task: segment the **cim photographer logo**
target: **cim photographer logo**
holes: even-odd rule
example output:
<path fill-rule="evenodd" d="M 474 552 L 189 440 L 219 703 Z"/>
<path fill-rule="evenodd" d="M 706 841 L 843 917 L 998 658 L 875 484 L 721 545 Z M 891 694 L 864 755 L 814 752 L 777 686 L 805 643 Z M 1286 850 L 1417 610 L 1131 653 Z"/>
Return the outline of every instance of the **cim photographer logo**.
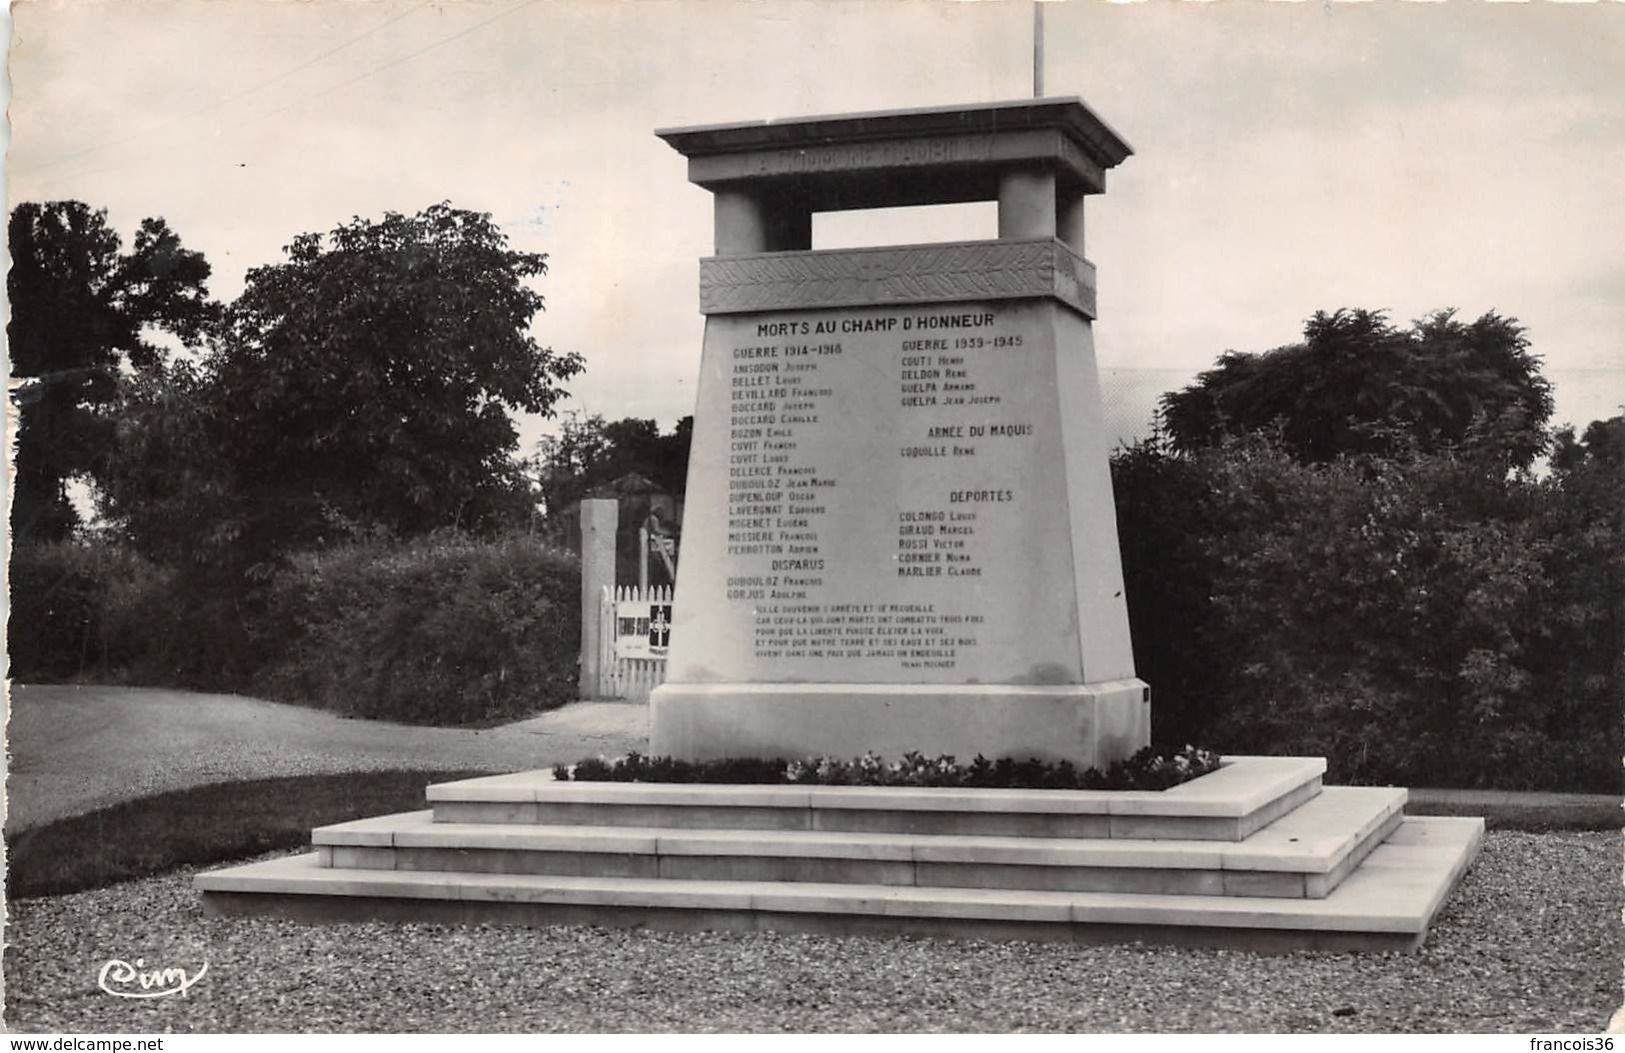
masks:
<path fill-rule="evenodd" d="M 120 959 L 113 959 L 103 965 L 98 976 L 98 985 L 106 993 L 117 997 L 149 999 L 166 997 L 177 994 L 184 994 L 206 974 L 208 966 L 207 961 L 193 974 L 180 967 L 147 968 L 144 958 L 137 958 L 133 964 Z"/>

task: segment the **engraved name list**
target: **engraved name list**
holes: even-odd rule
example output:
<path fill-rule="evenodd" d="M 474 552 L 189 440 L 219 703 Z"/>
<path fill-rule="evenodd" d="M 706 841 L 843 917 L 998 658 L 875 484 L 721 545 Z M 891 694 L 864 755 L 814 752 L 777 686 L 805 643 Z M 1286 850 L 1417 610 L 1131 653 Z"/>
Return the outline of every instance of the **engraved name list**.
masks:
<path fill-rule="evenodd" d="M 980 607 L 976 585 L 1000 573 L 997 556 L 1019 517 L 1023 469 L 1033 458 L 1034 422 L 1023 417 L 1021 391 L 1036 381 L 1018 308 L 979 306 L 806 312 L 741 321 L 727 354 L 728 430 L 725 598 L 750 631 L 755 659 L 772 664 L 836 658 L 902 670 L 953 670 L 981 645 L 990 613 Z"/>

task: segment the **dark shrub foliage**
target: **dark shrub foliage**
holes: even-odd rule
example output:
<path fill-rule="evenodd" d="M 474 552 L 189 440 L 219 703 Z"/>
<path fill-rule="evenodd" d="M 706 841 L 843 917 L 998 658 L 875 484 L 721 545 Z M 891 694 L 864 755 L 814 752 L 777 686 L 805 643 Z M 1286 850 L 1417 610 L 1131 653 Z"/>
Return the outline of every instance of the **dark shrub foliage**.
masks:
<path fill-rule="evenodd" d="M 20 545 L 12 560 L 11 676 L 22 681 L 97 680 L 237 692 L 333 709 L 351 715 L 418 723 L 457 725 L 522 716 L 575 698 L 579 636 L 579 565 L 575 556 L 523 536 L 484 540 L 449 532 L 407 543 L 373 541 L 294 557 L 268 581 L 252 581 L 214 567 L 159 568 L 119 545 L 60 543 Z"/>
<path fill-rule="evenodd" d="M 160 630 L 159 608 L 173 576 L 121 546 L 69 542 L 19 543 L 11 553 L 9 588 L 11 607 L 8 634 L 12 678 L 25 681 L 73 680 L 84 677 L 116 682 L 132 674 L 132 667 L 142 665 Z"/>
<path fill-rule="evenodd" d="M 1153 734 L 1157 743 L 1171 746 L 1183 741 L 1204 741 L 1217 709 L 1214 701 L 1227 696 L 1230 670 L 1223 644 L 1224 627 L 1211 601 L 1215 571 L 1206 558 L 1205 540 L 1221 536 L 1227 525 L 1216 520 L 1219 511 L 1203 464 L 1193 458 L 1173 456 L 1159 437 L 1115 453 L 1111 463 L 1126 595 L 1137 671 L 1152 687 Z"/>
<path fill-rule="evenodd" d="M 1154 740 L 1165 744 L 1199 737 L 1227 751 L 1327 755 L 1332 779 L 1412 785 L 1618 791 L 1625 732 L 1621 719 L 1621 596 L 1625 594 L 1625 533 L 1621 527 L 1617 468 L 1594 456 L 1543 479 L 1505 472 L 1504 459 L 1446 452 L 1305 464 L 1269 440 L 1255 437 L 1179 457 L 1153 442 L 1120 452 L 1114 459 L 1128 599 L 1139 674 L 1153 685 Z"/>
<path fill-rule="evenodd" d="M 560 780 L 669 783 L 837 785 L 1056 789 L 1161 790 L 1186 782 L 1219 768 L 1218 754 L 1188 746 L 1170 753 L 1146 748 L 1106 769 L 1079 769 L 1066 760 L 1054 764 L 1036 758 L 988 760 L 979 754 L 970 765 L 961 765 L 950 754 L 932 758 L 913 751 L 890 763 L 872 752 L 851 761 L 819 756 L 803 760 L 735 758 L 690 762 L 667 757 L 648 757 L 634 752 L 617 759 L 595 758 L 553 768 Z"/>
<path fill-rule="evenodd" d="M 440 533 L 408 543 L 362 543 L 297 557 L 271 583 L 267 615 L 258 629 L 267 653 L 277 655 L 258 688 L 276 698 L 321 706 L 355 716 L 415 723 L 466 724 L 519 716 L 575 698 L 579 633 L 579 563 L 569 554 L 522 535 L 485 542 L 454 533 Z"/>

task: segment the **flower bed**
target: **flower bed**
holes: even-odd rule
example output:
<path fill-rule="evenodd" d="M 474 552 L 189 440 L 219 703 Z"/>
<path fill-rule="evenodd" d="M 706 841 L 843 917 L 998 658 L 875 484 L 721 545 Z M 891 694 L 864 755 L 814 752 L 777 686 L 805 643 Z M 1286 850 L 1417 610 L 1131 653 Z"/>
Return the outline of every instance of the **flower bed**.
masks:
<path fill-rule="evenodd" d="M 1052 763 L 1033 758 L 1022 761 L 1005 758 L 991 760 L 979 755 L 967 766 L 948 755 L 931 758 L 909 751 L 899 760 L 889 762 L 871 752 L 852 760 L 818 757 L 803 760 L 736 758 L 691 762 L 668 757 L 647 757 L 635 752 L 612 760 L 601 757 L 554 767 L 554 777 L 562 781 L 609 782 L 895 786 L 1087 790 L 1163 790 L 1217 770 L 1221 759 L 1216 752 L 1188 746 L 1176 752 L 1156 751 L 1148 747 L 1106 769 L 1080 769 L 1067 761 Z"/>

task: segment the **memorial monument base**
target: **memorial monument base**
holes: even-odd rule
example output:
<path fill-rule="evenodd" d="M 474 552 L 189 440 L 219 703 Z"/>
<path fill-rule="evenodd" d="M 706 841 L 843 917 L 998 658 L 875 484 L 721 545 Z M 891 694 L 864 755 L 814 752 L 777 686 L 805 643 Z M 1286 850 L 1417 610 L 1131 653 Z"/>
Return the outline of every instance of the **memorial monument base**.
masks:
<path fill-rule="evenodd" d="M 658 784 L 560 781 L 544 770 L 429 786 L 425 810 L 337 824 L 313 831 L 313 851 L 200 874 L 194 880 L 208 914 L 286 917 L 311 922 L 382 920 L 445 924 L 586 925 L 638 928 L 1206 945 L 1259 950 L 1396 951 L 1415 949 L 1483 841 L 1482 819 L 1405 816 L 1403 788 L 1323 786 L 1323 759 L 1230 756 L 1219 770 L 1164 791 L 1087 791 L 852 786 Z"/>
<path fill-rule="evenodd" d="M 825 756 L 847 759 L 871 752 L 892 760 L 911 750 L 930 757 L 948 754 L 966 763 L 976 756 L 1066 760 L 1081 768 L 1104 768 L 1150 744 L 1150 692 L 1143 680 L 1127 679 L 1085 685 L 751 684 L 664 684 L 651 694 L 651 754 L 695 761 L 734 757 L 788 757 Z"/>

